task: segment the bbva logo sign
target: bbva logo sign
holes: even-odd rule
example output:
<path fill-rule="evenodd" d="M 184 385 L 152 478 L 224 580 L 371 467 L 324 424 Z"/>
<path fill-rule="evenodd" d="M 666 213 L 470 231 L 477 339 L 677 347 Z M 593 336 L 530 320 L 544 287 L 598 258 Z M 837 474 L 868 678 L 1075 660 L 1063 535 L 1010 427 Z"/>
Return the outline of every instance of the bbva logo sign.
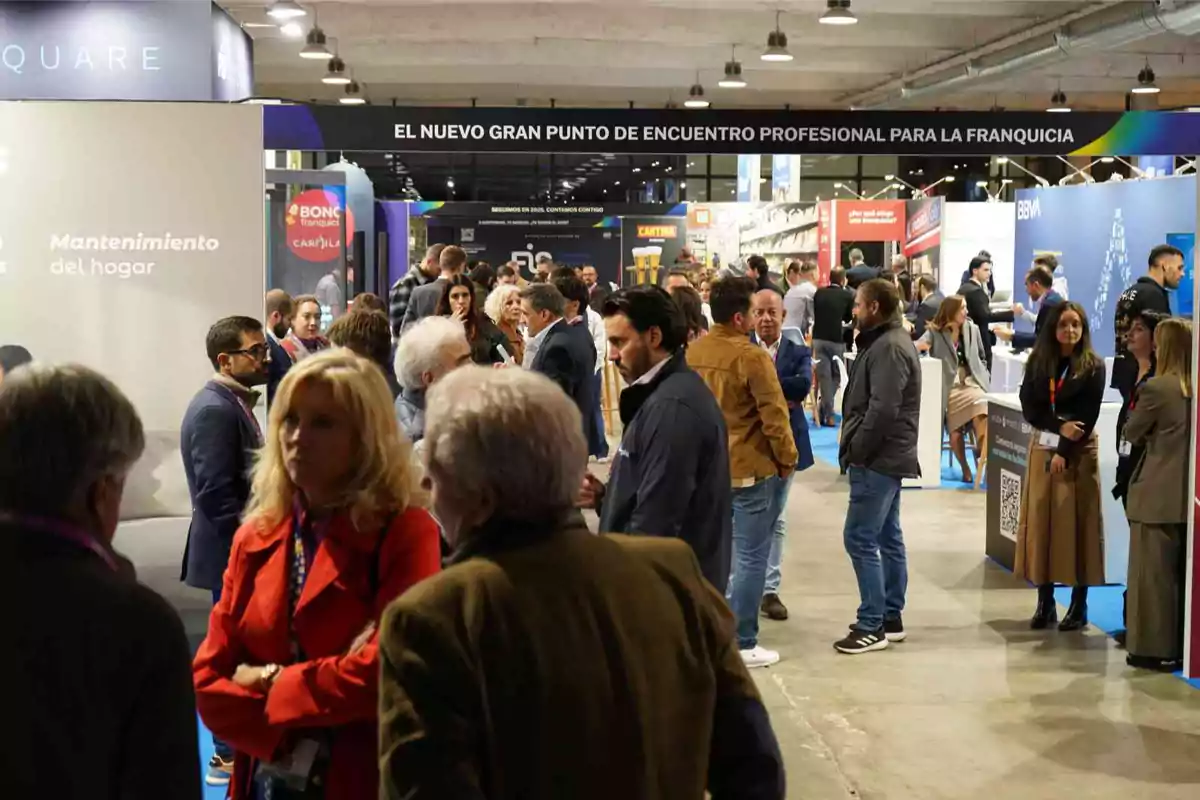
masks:
<path fill-rule="evenodd" d="M 1040 201 L 1038 197 L 1030 199 L 1018 200 L 1016 204 L 1017 216 L 1017 221 L 1039 219 L 1041 215 Z"/>

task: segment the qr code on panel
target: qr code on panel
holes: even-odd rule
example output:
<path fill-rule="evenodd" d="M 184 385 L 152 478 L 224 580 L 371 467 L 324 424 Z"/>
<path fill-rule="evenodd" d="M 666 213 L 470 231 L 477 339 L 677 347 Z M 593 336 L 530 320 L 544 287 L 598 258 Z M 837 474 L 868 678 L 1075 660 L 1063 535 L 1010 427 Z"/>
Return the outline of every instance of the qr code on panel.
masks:
<path fill-rule="evenodd" d="M 1011 540 L 1016 541 L 1021 500 L 1022 480 L 1020 475 L 1001 468 L 1000 473 L 1000 533 Z"/>

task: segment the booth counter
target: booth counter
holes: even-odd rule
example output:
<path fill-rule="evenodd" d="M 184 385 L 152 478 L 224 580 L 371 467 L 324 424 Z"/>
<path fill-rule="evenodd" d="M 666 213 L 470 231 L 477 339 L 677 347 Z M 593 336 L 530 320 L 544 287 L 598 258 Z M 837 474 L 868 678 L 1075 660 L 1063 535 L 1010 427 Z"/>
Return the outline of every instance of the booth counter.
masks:
<path fill-rule="evenodd" d="M 997 344 L 993 349 L 993 358 L 990 391 L 995 394 L 1018 394 L 1023 380 L 1025 365 L 1028 361 L 1029 351 L 1015 353 L 1007 345 Z M 1120 403 L 1121 399 L 1119 391 L 1106 385 L 1104 403 Z M 1106 374 L 1111 377 L 1114 358 L 1105 357 Z"/>
<path fill-rule="evenodd" d="M 986 555 L 1011 570 L 1015 564 L 1016 539 L 1020 504 L 1033 428 L 1024 420 L 1018 395 L 1014 393 L 992 393 L 987 395 L 989 406 L 989 422 L 987 448 Z M 1129 540 L 1129 528 L 1122 504 L 1112 496 L 1111 489 L 1115 482 L 1117 455 L 1115 445 L 1117 419 L 1121 403 L 1104 402 L 1095 431 L 1099 440 L 1099 462 L 1105 554 L 1105 578 L 1108 583 L 1126 583 Z"/>

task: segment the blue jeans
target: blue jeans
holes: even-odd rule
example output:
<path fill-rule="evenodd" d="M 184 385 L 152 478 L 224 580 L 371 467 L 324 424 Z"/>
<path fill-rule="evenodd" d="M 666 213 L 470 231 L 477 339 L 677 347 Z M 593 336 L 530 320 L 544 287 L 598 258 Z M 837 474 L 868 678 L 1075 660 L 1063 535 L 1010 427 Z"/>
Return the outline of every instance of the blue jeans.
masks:
<path fill-rule="evenodd" d="M 727 598 L 736 620 L 739 649 L 751 649 L 757 645 L 758 621 L 775 521 L 779 478 L 767 478 L 749 487 L 732 489 L 733 562 Z"/>
<path fill-rule="evenodd" d="M 215 754 L 224 760 L 229 761 L 233 759 L 233 748 L 213 735 L 213 741 Z M 214 606 L 219 602 L 222 591 L 223 583 L 219 582 L 216 588 L 212 589 L 212 597 Z"/>
<path fill-rule="evenodd" d="M 859 630 L 876 631 L 882 628 L 884 619 L 898 618 L 904 609 L 907 584 L 906 554 L 899 517 L 901 479 L 851 465 L 849 469 L 850 499 L 844 529 L 844 544 L 857 576 L 861 601 L 857 614 L 857 626 Z"/>
<path fill-rule="evenodd" d="M 594 427 L 590 433 L 593 440 L 589 442 L 589 455 L 604 458 L 608 456 L 609 450 L 605 432 L 602 404 L 603 370 L 593 373 L 591 388 L 591 397 L 593 405 Z"/>
<path fill-rule="evenodd" d="M 785 480 L 778 480 L 776 499 L 777 508 L 766 574 L 765 587 L 765 594 L 777 594 L 781 581 L 781 563 L 784 547 L 786 531 L 786 519 L 785 515 L 791 482 L 791 477 Z"/>

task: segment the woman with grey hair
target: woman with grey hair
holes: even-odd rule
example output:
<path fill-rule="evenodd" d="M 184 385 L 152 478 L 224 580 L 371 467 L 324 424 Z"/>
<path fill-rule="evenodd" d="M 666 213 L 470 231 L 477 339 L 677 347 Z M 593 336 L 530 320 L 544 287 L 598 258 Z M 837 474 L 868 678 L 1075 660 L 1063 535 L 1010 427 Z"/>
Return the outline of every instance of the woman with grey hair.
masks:
<path fill-rule="evenodd" d="M 465 367 L 441 379 L 429 393 L 424 459 L 435 512 L 454 551 L 449 568 L 405 592 L 386 612 L 380 630 L 381 797 L 519 797 L 530 800 L 654 797 L 670 786 L 671 796 L 778 800 L 785 796 L 782 762 L 769 719 L 736 646 L 731 615 L 720 594 L 704 580 L 691 546 L 677 539 L 591 534 L 572 512 L 586 466 L 587 447 L 578 409 L 551 379 L 525 370 Z"/>
<path fill-rule="evenodd" d="M 429 316 L 411 326 L 400 340 L 395 355 L 395 371 L 401 390 L 395 401 L 395 412 L 402 431 L 415 444 L 424 437 L 425 422 L 426 390 L 447 373 L 471 361 L 471 349 L 462 323 L 449 317 Z"/>
<path fill-rule="evenodd" d="M 143 799 L 200 797 L 201 785 L 189 646 L 179 617 L 162 598 L 138 582 L 131 564 L 112 549 L 126 477 L 145 446 L 142 424 L 130 401 L 110 381 L 85 367 L 28 365 L 7 375 L 0 389 L 0 579 L 7 607 L 20 610 L 7 616 L 3 633 L 15 657 L 5 658 L 4 683 L 12 688 L 5 700 L 5 727 L 14 732 L 4 747 L 6 793 L 14 797 Z"/>

